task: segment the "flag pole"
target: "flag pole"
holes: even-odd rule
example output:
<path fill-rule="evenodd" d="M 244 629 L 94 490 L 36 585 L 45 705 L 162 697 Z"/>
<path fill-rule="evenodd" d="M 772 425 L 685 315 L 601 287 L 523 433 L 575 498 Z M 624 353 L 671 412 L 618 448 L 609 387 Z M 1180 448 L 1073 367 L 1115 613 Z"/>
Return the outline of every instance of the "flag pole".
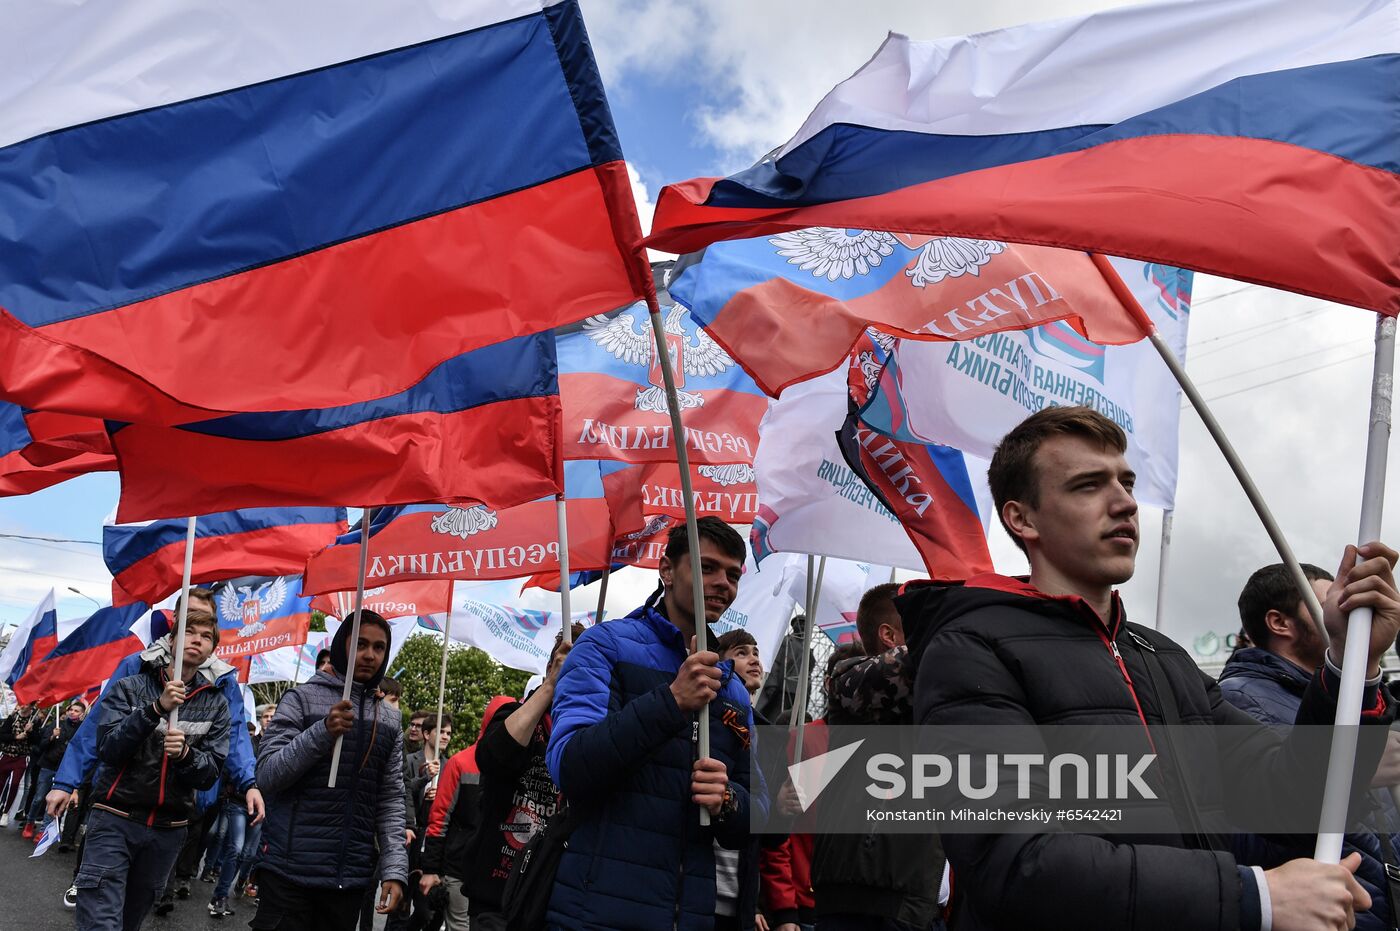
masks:
<path fill-rule="evenodd" d="M 609 565 L 604 568 L 601 581 L 595 618 L 595 623 L 600 623 L 604 618 L 605 604 L 610 576 L 611 562 L 609 558 Z"/>
<path fill-rule="evenodd" d="M 1156 612 L 1154 616 L 1153 628 L 1159 631 L 1163 629 L 1164 610 L 1166 591 L 1166 580 L 1169 562 L 1174 516 L 1174 508 L 1166 508 L 1163 513 L 1156 598 Z"/>
<path fill-rule="evenodd" d="M 1328 768 L 1314 858 L 1325 863 L 1339 863 L 1350 796 L 1374 612 L 1368 606 L 1351 610 L 1348 614 L 1344 657 Z M 1364 471 L 1358 545 L 1377 540 L 1380 536 L 1390 435 L 1396 324 L 1394 318 L 1378 314 L 1376 333 L 1368 437 Z"/>
<path fill-rule="evenodd" d="M 799 678 L 790 727 L 794 735 L 794 751 L 793 764 L 800 763 L 802 759 L 805 718 L 809 699 L 811 673 L 810 669 L 812 646 L 816 624 L 816 613 L 819 602 L 826 560 L 825 556 L 821 557 L 816 569 L 815 583 L 812 576 L 814 556 L 808 555 L 807 601 L 805 607 L 807 614 L 803 635 L 803 649 L 799 662 Z"/>
<path fill-rule="evenodd" d="M 1220 450 L 1246 495 L 1300 592 L 1316 629 L 1325 643 L 1328 639 L 1321 606 L 1316 594 L 1269 508 L 1228 438 L 1174 352 L 1161 336 L 1130 290 L 1105 256 L 1091 252 L 1091 258 L 1120 302 L 1137 317 L 1143 331 L 1180 386 Z"/>
<path fill-rule="evenodd" d="M 358 635 L 360 630 L 367 570 L 370 528 L 374 507 L 365 507 L 362 516 L 358 575 L 353 620 L 347 643 L 347 656 L 341 702 L 350 700 L 354 677 L 355 657 L 358 645 Z M 344 739 L 343 733 L 336 738 L 333 750 L 327 787 L 335 788 Z"/>
<path fill-rule="evenodd" d="M 654 293 L 647 296 L 649 317 L 657 352 L 658 365 L 662 374 L 680 477 L 684 505 L 692 580 L 696 651 L 701 652 L 708 650 L 708 625 L 705 613 L 703 575 L 699 550 L 700 544 L 689 458 L 672 361 L 657 298 Z M 709 707 L 705 704 L 698 713 L 697 751 L 700 759 L 710 757 Z M 709 810 L 702 808 L 700 812 L 700 825 L 710 825 Z"/>
<path fill-rule="evenodd" d="M 187 519 L 187 527 L 181 593 L 178 603 L 176 628 L 172 635 L 173 673 L 174 681 L 183 681 L 183 643 L 188 612 L 188 601 L 192 575 L 192 567 L 196 529 L 196 518 L 192 516 Z M 178 723 L 178 706 L 169 714 L 169 728 L 176 728 Z"/>
<path fill-rule="evenodd" d="M 442 658 L 440 666 L 439 686 L 436 715 L 437 731 L 439 738 L 445 699 L 445 690 L 450 642 L 450 633 L 452 612 L 449 605 L 449 610 L 443 624 Z M 440 760 L 440 749 L 435 740 L 431 759 Z M 431 780 L 431 787 L 436 788 L 438 784 L 438 776 L 441 771 L 439 767 L 439 774 L 435 774 Z"/>
<path fill-rule="evenodd" d="M 560 588 L 560 599 L 562 619 L 562 643 L 571 643 L 572 638 L 571 607 L 571 596 L 566 499 L 564 494 L 558 494 L 556 498 L 556 506 L 558 533 Z"/>

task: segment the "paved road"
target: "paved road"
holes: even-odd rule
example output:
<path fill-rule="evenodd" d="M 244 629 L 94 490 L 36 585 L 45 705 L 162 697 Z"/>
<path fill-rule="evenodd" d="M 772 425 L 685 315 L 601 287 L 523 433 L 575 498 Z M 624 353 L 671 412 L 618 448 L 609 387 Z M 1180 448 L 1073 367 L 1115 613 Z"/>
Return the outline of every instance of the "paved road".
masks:
<path fill-rule="evenodd" d="M 64 908 L 61 897 L 71 883 L 75 860 L 74 852 L 60 853 L 55 845 L 43 857 L 28 859 L 33 847 L 12 828 L 0 829 L 0 913 L 0 928 L 30 931 L 71 931 L 74 926 L 73 910 Z M 234 903 L 235 915 L 229 918 L 215 919 L 207 914 L 207 904 L 213 889 L 212 884 L 194 882 L 191 899 L 176 902 L 176 909 L 166 918 L 148 917 L 144 927 L 148 931 L 243 931 L 256 908 L 251 900 L 239 900 Z M 375 925 L 382 928 L 383 920 L 381 916 Z"/>

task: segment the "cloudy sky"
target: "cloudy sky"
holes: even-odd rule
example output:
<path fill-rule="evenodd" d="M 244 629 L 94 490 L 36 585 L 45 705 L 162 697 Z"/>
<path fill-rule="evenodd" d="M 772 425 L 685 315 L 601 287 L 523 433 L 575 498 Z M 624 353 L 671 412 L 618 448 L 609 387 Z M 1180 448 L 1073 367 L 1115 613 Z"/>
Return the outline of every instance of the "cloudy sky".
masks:
<path fill-rule="evenodd" d="M 826 90 L 862 65 L 890 30 L 924 38 L 980 31 L 1045 17 L 1085 13 L 1119 4 L 1086 0 L 985 0 L 979 4 L 795 2 L 581 0 L 644 216 L 663 183 L 741 169 L 789 137 Z M 1356 536 L 1367 414 L 1373 317 L 1370 313 L 1226 280 L 1197 277 L 1188 367 L 1252 471 L 1300 558 L 1335 570 L 1342 546 Z M 1187 645 L 1207 631 L 1229 633 L 1239 627 L 1233 603 L 1247 574 L 1277 557 L 1225 464 L 1193 412 L 1182 414 L 1179 491 L 1163 628 Z M 0 621 L 16 623 L 52 585 L 64 596 L 59 613 L 76 617 L 92 605 L 64 589 L 71 585 L 104 602 L 109 578 L 93 545 L 70 542 L 25 541 L 0 536 Z M 82 478 L 26 498 L 0 501 L 0 533 L 97 541 L 102 521 L 115 507 L 117 483 L 110 474 Z M 1131 616 L 1147 622 L 1155 611 L 1160 513 L 1147 511 L 1138 575 L 1124 590 Z M 651 587 L 651 577 L 615 580 L 608 609 L 626 611 Z M 1003 571 L 1023 571 L 1024 564 L 1006 540 L 997 540 L 993 548 Z M 576 597 L 591 605 L 597 593 L 584 589 Z M 1386 535 L 1396 539 L 1395 521 L 1386 521 Z"/>

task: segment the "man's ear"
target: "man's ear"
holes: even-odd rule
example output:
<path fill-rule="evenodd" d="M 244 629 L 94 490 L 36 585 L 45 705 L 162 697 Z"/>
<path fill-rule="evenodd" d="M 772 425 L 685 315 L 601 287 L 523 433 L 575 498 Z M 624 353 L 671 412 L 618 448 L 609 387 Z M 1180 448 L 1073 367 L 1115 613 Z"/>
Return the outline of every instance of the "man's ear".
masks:
<path fill-rule="evenodd" d="M 1020 538 L 1022 542 L 1028 542 L 1039 539 L 1037 527 L 1036 516 L 1034 509 L 1019 501 L 1011 500 L 1004 503 L 1001 513 L 1004 523 L 1013 536 Z"/>
<path fill-rule="evenodd" d="M 1290 639 L 1296 639 L 1296 635 L 1292 625 L 1296 623 L 1304 623 L 1300 620 L 1291 618 L 1276 609 L 1269 609 L 1264 616 L 1264 624 L 1272 639 L 1280 637 Z"/>
<path fill-rule="evenodd" d="M 660 579 L 662 583 L 667 589 L 671 589 L 674 570 L 674 567 L 669 558 L 663 555 L 659 561 L 658 570 Z"/>

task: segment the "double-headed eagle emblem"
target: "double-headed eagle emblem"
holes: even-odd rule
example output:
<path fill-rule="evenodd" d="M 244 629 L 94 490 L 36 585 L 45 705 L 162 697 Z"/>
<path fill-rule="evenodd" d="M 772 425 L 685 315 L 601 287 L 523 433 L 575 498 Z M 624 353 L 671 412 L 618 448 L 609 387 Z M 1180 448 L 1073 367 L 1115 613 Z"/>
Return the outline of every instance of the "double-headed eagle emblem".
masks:
<path fill-rule="evenodd" d="M 647 366 L 649 370 L 649 387 L 638 390 L 634 404 L 636 410 L 663 414 L 668 412 L 664 390 L 664 382 L 658 361 L 650 320 L 646 317 L 639 322 L 631 311 L 623 311 L 614 316 L 596 315 L 583 321 L 583 330 L 600 347 L 626 363 Z M 664 322 L 668 346 L 673 358 L 680 405 L 682 409 L 703 407 L 705 400 L 702 394 L 682 391 L 686 376 L 705 377 L 721 374 L 735 364 L 733 360 L 701 327 L 696 327 L 693 336 L 688 337 L 683 326 L 685 308 L 676 304 L 668 312 Z"/>
<path fill-rule="evenodd" d="M 266 628 L 263 617 L 274 613 L 282 607 L 288 596 L 288 587 L 285 578 L 279 577 L 258 585 L 226 585 L 218 595 L 218 613 L 229 624 L 240 624 L 238 636 L 243 638 L 252 637 Z"/>

